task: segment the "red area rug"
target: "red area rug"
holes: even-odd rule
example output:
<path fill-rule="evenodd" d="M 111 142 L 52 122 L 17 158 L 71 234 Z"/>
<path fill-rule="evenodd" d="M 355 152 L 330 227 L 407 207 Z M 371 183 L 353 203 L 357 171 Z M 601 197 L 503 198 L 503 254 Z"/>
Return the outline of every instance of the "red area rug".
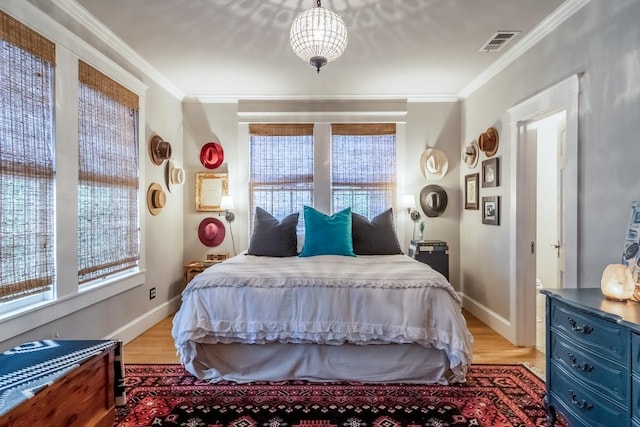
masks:
<path fill-rule="evenodd" d="M 467 383 L 453 386 L 396 384 L 376 385 L 353 383 L 315 383 L 303 381 L 239 384 L 228 382 L 213 384 L 197 380 L 179 365 L 125 365 L 127 405 L 117 410 L 117 426 L 126 427 L 142 426 L 271 427 L 353 427 L 376 426 L 384 427 L 407 426 L 545 426 L 545 413 L 543 399 L 546 391 L 544 382 L 522 365 L 473 365 L 469 370 Z M 561 421 L 556 426 L 564 426 Z"/>

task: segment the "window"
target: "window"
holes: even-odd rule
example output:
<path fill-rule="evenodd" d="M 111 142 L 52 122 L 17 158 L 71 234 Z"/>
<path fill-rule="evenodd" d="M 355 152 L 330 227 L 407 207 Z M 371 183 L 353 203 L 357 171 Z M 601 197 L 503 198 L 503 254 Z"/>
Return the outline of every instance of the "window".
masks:
<path fill-rule="evenodd" d="M 302 212 L 304 205 L 313 205 L 313 124 L 251 124 L 249 128 L 250 138 L 250 205 L 252 219 L 257 206 L 271 213 L 276 218 L 281 219 L 294 212 Z M 301 215 L 298 225 L 299 230 L 303 230 L 303 219 Z"/>
<path fill-rule="evenodd" d="M 331 180 L 332 206 L 334 213 L 350 206 L 354 212 L 365 216 L 370 219 L 391 207 L 395 207 L 396 195 L 396 124 L 333 124 L 331 142 Z"/>
<path fill-rule="evenodd" d="M 55 275 L 54 256 L 54 141 L 53 133 L 55 45 L 35 32 L 4 13 L 0 11 L 0 106 L 0 202 L 0 303 L 36 294 L 42 295 L 52 288 Z"/>
<path fill-rule="evenodd" d="M 79 175 L 78 202 L 78 277 L 81 284 L 136 267 L 139 261 L 138 186 L 138 96 L 80 60 L 79 65 Z"/>

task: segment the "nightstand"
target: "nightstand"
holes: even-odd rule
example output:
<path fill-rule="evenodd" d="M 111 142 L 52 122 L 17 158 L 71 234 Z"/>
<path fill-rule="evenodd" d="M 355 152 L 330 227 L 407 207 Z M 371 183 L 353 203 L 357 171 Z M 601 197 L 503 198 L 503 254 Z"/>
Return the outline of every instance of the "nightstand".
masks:
<path fill-rule="evenodd" d="M 183 265 L 184 270 L 183 279 L 183 286 L 185 286 L 198 274 L 202 272 L 205 268 L 203 261 L 191 261 Z"/>
<path fill-rule="evenodd" d="M 202 272 L 211 265 L 223 262 L 229 258 L 228 253 L 223 253 L 221 254 L 208 254 L 207 257 L 208 259 L 204 261 L 189 261 L 183 265 L 184 272 L 183 277 L 183 286 L 185 286 L 198 274 Z"/>
<path fill-rule="evenodd" d="M 436 240 L 428 240 L 416 241 L 412 240 L 409 248 L 408 255 L 416 260 L 427 264 L 440 273 L 449 281 L 449 251 L 447 242 Z"/>

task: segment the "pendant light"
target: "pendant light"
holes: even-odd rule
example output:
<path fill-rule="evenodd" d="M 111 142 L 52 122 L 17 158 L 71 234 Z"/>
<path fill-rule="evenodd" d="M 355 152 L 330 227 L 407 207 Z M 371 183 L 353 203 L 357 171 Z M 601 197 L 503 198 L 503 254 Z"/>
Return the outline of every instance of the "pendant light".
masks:
<path fill-rule="evenodd" d="M 317 6 L 301 13 L 295 19 L 290 30 L 290 40 L 291 46 L 296 55 L 316 68 L 318 74 L 321 67 L 341 56 L 347 45 L 348 40 L 346 27 L 341 17 L 332 11 L 321 6 L 321 1 L 317 0 Z"/>

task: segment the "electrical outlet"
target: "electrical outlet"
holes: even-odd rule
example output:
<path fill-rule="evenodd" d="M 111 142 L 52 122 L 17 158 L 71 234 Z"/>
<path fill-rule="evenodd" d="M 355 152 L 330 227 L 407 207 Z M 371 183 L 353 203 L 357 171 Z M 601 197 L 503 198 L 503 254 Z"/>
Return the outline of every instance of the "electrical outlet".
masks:
<path fill-rule="evenodd" d="M 149 298 L 150 300 L 155 298 L 156 296 L 156 288 L 154 287 L 149 290 Z"/>

